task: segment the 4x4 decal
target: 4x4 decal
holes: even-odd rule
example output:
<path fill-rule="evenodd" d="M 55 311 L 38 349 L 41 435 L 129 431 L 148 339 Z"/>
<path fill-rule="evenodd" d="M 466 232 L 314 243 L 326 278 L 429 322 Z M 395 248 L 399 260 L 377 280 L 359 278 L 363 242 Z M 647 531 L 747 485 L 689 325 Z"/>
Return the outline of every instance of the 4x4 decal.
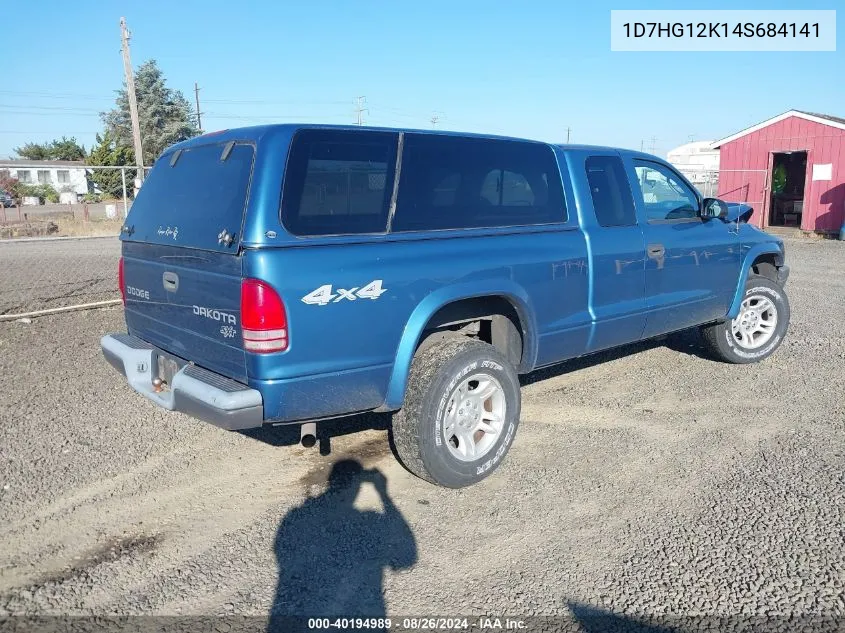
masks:
<path fill-rule="evenodd" d="M 382 280 L 378 279 L 371 282 L 362 287 L 353 287 L 348 289 L 338 288 L 335 293 L 331 284 L 323 285 L 301 298 L 303 303 L 323 306 L 329 303 L 335 303 L 345 300 L 353 301 L 357 299 L 369 299 L 376 300 L 387 290 L 382 287 Z"/>

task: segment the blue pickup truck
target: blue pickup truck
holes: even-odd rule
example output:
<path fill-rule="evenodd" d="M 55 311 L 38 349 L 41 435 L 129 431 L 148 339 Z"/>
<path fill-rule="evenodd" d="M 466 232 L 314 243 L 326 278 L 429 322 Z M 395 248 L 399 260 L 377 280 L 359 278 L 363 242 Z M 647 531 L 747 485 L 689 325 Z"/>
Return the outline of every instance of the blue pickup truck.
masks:
<path fill-rule="evenodd" d="M 100 343 L 106 358 L 136 390 L 159 405 L 234 431 L 283 422 L 301 424 L 305 437 L 314 435 L 314 422 L 366 411 L 394 412 L 391 431 L 397 457 L 409 471 L 440 486 L 463 487 L 483 479 L 499 465 L 513 441 L 520 417 L 520 374 L 594 352 L 688 328 L 701 328 L 703 343 L 716 359 L 732 363 L 758 362 L 774 352 L 786 334 L 791 311 L 783 287 L 788 275 L 783 241 L 749 226 L 750 207 L 703 198 L 674 167 L 651 155 L 613 148 L 560 145 L 500 137 L 423 131 L 306 125 L 268 125 L 203 135 L 172 146 L 157 159 L 122 228 L 119 280 L 128 332 L 105 335 Z"/>

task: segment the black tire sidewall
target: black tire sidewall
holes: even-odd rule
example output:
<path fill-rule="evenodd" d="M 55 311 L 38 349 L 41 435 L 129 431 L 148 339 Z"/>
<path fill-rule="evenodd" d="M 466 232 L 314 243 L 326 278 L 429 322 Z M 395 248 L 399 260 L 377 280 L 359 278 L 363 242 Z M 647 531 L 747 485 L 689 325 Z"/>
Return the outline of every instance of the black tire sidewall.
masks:
<path fill-rule="evenodd" d="M 512 443 L 519 423 L 521 398 L 519 381 L 515 370 L 506 359 L 491 346 L 480 343 L 460 352 L 443 364 L 436 373 L 422 400 L 420 409 L 421 421 L 419 430 L 420 456 L 426 469 L 439 484 L 455 488 L 467 486 L 479 481 L 491 474 L 502 462 Z M 506 412 L 503 430 L 497 441 L 483 457 L 471 462 L 464 462 L 451 455 L 443 437 L 442 426 L 449 397 L 460 381 L 476 372 L 484 372 L 496 378 L 504 391 L 506 403 Z"/>
<path fill-rule="evenodd" d="M 731 321 L 726 321 L 717 336 L 719 347 L 723 353 L 730 356 L 734 363 L 749 363 L 758 362 L 770 356 L 781 344 L 788 328 L 790 317 L 790 309 L 787 297 L 782 287 L 766 278 L 756 276 L 749 278 L 742 300 L 753 294 L 760 294 L 770 298 L 776 307 L 778 322 L 773 336 L 764 346 L 753 350 L 748 350 L 740 346 L 734 339 L 732 332 Z"/>

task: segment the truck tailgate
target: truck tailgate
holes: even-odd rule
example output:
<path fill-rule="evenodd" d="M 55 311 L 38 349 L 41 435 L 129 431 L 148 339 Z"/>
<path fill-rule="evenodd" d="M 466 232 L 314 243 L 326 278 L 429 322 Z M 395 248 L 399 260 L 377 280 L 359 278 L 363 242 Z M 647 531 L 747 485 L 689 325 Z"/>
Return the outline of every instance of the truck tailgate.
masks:
<path fill-rule="evenodd" d="M 123 246 L 124 283 L 126 290 L 125 315 L 129 333 L 142 339 L 174 355 L 236 380 L 246 381 L 245 355 L 242 344 L 240 318 L 241 257 L 215 252 L 139 243 L 125 242 Z"/>

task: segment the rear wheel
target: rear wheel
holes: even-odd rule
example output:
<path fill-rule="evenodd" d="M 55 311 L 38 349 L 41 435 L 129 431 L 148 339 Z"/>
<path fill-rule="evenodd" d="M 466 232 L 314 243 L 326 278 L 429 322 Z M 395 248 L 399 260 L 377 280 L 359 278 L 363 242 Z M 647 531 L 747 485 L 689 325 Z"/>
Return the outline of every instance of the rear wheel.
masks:
<path fill-rule="evenodd" d="M 398 458 L 409 471 L 430 482 L 452 488 L 466 487 L 485 478 L 499 466 L 511 444 L 519 422 L 520 406 L 520 387 L 515 369 L 493 346 L 473 339 L 459 338 L 420 347 L 413 360 L 403 409 L 393 417 L 393 443 Z"/>
<path fill-rule="evenodd" d="M 708 349 L 717 359 L 736 364 L 758 362 L 769 356 L 780 346 L 787 331 L 790 318 L 790 309 L 787 297 L 782 287 L 768 278 L 759 276 L 751 276 L 748 280 L 739 313 L 733 320 L 702 327 L 703 339 Z"/>

